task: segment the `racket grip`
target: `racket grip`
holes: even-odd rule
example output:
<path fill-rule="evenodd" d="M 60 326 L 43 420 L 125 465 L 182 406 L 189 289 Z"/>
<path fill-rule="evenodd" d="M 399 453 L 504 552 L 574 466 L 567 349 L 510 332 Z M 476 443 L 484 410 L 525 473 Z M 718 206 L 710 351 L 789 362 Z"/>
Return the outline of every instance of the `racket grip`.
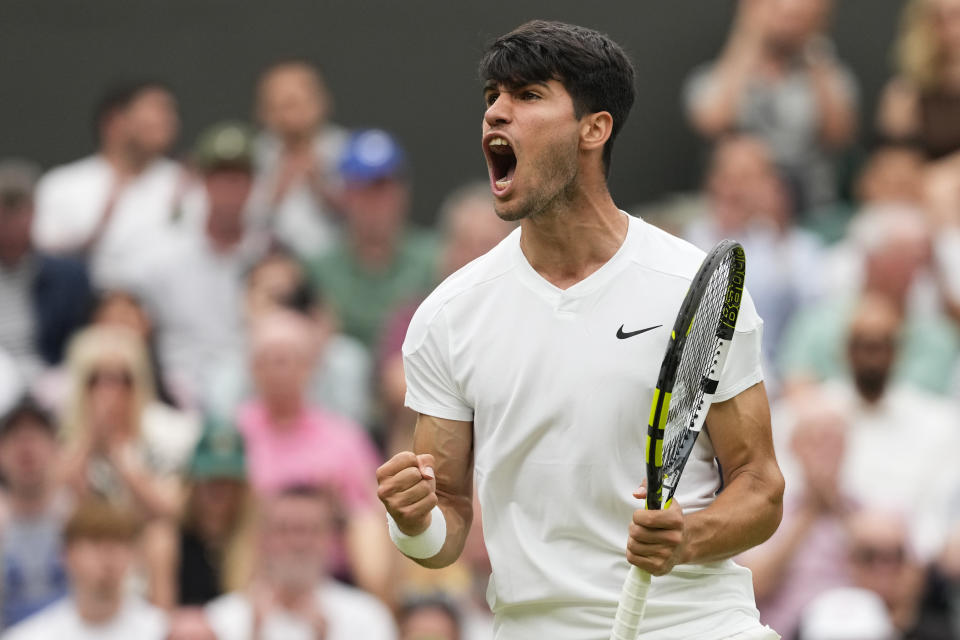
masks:
<path fill-rule="evenodd" d="M 636 640 L 644 614 L 648 592 L 651 581 L 651 575 L 635 566 L 631 565 L 628 575 L 624 583 L 611 635 L 611 640 Z"/>

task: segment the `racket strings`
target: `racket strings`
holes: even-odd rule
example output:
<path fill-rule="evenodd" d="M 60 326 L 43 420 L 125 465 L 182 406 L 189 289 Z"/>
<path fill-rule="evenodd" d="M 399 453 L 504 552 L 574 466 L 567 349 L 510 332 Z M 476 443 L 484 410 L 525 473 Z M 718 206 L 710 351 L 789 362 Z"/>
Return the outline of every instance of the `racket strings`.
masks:
<path fill-rule="evenodd" d="M 685 458 L 682 454 L 685 442 L 696 435 L 690 431 L 701 417 L 704 397 L 703 379 L 707 376 L 715 378 L 720 374 L 714 370 L 718 353 L 717 328 L 726 297 L 728 280 L 734 255 L 730 252 L 724 256 L 718 269 L 714 270 L 688 333 L 673 388 L 664 433 L 663 455 L 664 473 L 667 477 Z M 665 492 L 664 499 L 669 497 Z"/>

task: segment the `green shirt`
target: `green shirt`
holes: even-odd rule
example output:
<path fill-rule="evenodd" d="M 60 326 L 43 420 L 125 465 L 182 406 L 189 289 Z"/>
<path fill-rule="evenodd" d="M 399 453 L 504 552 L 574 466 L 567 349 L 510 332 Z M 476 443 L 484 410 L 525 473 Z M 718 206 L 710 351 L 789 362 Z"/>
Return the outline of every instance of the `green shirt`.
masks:
<path fill-rule="evenodd" d="M 437 265 L 437 243 L 434 236 L 425 232 L 406 232 L 400 242 L 392 264 L 380 270 L 373 271 L 358 263 L 347 241 L 340 242 L 329 251 L 309 263 L 308 267 L 311 278 L 323 299 L 334 309 L 340 319 L 342 331 L 359 339 L 370 349 L 376 348 L 384 321 L 400 305 L 425 296 L 436 283 Z"/>
<path fill-rule="evenodd" d="M 848 376 L 846 341 L 849 326 L 855 307 L 854 300 L 830 300 L 800 312 L 794 319 L 784 336 L 780 360 L 781 370 L 785 379 L 796 376 L 807 376 L 822 380 Z M 903 326 L 897 359 L 894 365 L 893 380 L 905 382 L 929 391 L 941 394 L 949 392 L 957 357 L 960 352 L 960 337 L 952 324 L 942 316 L 908 316 Z"/>

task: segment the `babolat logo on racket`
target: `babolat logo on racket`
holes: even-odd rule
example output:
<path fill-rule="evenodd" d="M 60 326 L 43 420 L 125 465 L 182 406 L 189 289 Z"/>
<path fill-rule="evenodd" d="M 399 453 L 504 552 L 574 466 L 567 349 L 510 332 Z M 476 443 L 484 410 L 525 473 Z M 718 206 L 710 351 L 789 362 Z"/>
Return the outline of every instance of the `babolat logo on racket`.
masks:
<path fill-rule="evenodd" d="M 733 257 L 731 265 L 731 270 L 721 322 L 730 329 L 735 329 L 740 307 L 745 278 L 745 255 L 742 248 L 736 246 L 732 253 Z"/>

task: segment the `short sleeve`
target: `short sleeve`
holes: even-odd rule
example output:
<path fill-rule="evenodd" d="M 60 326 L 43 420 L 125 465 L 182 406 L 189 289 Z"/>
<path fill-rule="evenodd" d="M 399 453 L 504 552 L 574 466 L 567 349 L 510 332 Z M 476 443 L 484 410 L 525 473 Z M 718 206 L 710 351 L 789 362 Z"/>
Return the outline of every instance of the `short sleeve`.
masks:
<path fill-rule="evenodd" d="M 745 291 L 732 343 L 721 376 L 717 392 L 714 398 L 714 402 L 721 402 L 729 399 L 763 380 L 761 361 L 761 348 L 763 329 L 763 323 L 756 310 L 750 294 Z"/>
<path fill-rule="evenodd" d="M 449 333 L 444 313 L 433 306 L 429 297 L 414 315 L 402 347 L 404 370 L 407 388 L 405 399 L 406 406 L 419 413 L 443 419 L 466 421 L 473 421 L 473 408 L 464 398 L 452 373 Z"/>
<path fill-rule="evenodd" d="M 83 238 L 79 236 L 76 226 L 71 219 L 76 216 L 65 215 L 64 212 L 70 213 L 69 201 L 57 181 L 57 177 L 46 174 L 39 182 L 36 189 L 36 200 L 34 220 L 32 230 L 32 238 L 37 247 L 45 251 L 58 252 L 74 248 L 82 242 Z"/>

